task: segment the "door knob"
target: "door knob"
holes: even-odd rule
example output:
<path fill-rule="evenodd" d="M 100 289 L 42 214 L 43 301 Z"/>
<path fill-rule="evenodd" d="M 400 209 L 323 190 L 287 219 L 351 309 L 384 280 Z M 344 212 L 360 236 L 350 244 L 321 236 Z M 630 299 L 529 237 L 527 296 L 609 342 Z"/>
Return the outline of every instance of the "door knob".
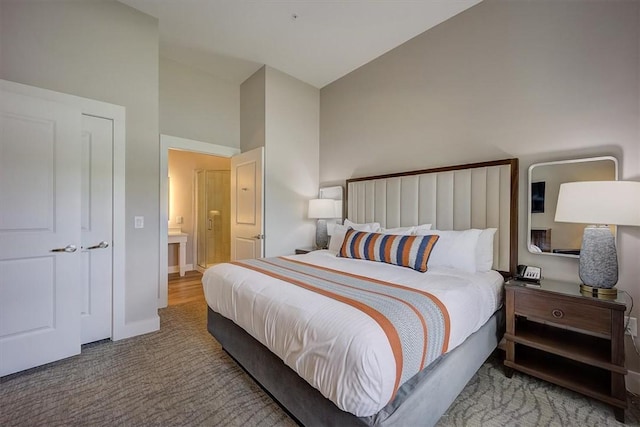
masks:
<path fill-rule="evenodd" d="M 78 248 L 74 245 L 71 245 L 71 244 L 63 248 L 56 248 L 51 250 L 51 252 L 64 252 L 71 253 L 76 251 L 77 249 Z"/>
<path fill-rule="evenodd" d="M 86 249 L 91 250 L 96 249 L 107 248 L 109 245 L 109 243 L 105 241 L 101 241 L 99 244 L 92 246 L 91 246 Z"/>
<path fill-rule="evenodd" d="M 260 234 L 252 236 L 254 239 L 262 240 L 264 237 L 264 235 L 263 234 Z"/>

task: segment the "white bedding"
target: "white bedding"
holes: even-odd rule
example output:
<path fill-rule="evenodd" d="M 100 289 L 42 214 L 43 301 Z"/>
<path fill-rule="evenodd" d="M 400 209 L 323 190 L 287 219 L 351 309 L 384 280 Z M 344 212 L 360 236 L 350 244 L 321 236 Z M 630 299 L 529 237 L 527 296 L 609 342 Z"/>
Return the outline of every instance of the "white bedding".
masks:
<path fill-rule="evenodd" d="M 378 324 L 366 314 L 343 303 L 257 272 L 230 264 L 221 264 L 208 269 L 203 276 L 205 297 L 211 309 L 232 320 L 278 356 L 291 368 L 340 408 L 357 416 L 369 416 L 375 414 L 387 404 L 393 396 L 396 376 L 394 357 L 386 336 Z M 501 303 L 503 278 L 498 272 L 470 273 L 449 268 L 430 268 L 428 272 L 422 273 L 406 268 L 376 262 L 335 257 L 335 253 L 327 251 L 315 251 L 308 254 L 291 256 L 304 262 L 425 290 L 437 297 L 447 308 L 450 318 L 450 337 L 448 351 L 454 349 L 489 319 Z"/>

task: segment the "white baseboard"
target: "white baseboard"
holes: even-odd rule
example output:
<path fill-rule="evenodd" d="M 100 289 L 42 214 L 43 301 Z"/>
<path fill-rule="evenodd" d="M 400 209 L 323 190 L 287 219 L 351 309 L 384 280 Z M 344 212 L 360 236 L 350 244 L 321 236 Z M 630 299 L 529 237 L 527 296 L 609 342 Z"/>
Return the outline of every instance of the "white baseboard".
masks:
<path fill-rule="evenodd" d="M 168 266 L 168 273 L 178 273 L 180 270 L 178 265 L 173 265 L 175 266 Z M 185 271 L 191 271 L 195 268 L 193 268 L 193 264 L 186 264 L 185 267 Z"/>
<path fill-rule="evenodd" d="M 626 386 L 627 390 L 635 394 L 640 394 L 640 373 L 638 372 L 632 371 L 628 371 L 628 373 L 626 377 Z"/>
<path fill-rule="evenodd" d="M 157 314 L 153 317 L 148 319 L 127 323 L 125 323 L 124 327 L 116 334 L 114 330 L 113 342 L 115 341 L 132 337 L 152 332 L 158 331 L 160 328 L 160 318 Z"/>

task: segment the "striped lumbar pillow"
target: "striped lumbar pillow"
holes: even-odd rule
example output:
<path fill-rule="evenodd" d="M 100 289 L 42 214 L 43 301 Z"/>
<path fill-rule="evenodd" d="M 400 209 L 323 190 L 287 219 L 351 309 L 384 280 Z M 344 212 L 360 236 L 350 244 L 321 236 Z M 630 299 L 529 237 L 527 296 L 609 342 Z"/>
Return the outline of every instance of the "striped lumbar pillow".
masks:
<path fill-rule="evenodd" d="M 395 235 L 357 231 L 351 228 L 347 230 L 338 256 L 343 257 L 376 261 L 407 267 L 423 272 L 427 271 L 427 264 L 431 251 L 440 236 L 434 235 Z"/>

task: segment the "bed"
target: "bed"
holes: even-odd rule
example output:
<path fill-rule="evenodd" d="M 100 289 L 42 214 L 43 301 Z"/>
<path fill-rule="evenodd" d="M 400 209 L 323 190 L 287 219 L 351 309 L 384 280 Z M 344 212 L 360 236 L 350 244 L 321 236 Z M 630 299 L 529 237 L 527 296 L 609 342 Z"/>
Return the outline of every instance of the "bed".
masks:
<path fill-rule="evenodd" d="M 363 259 L 368 250 L 355 248 L 381 236 L 379 229 L 348 230 L 338 257 L 335 251 L 315 251 L 308 254 L 224 264 L 206 270 L 203 280 L 208 307 L 208 329 L 226 351 L 286 410 L 302 425 L 434 425 L 497 345 L 503 333 L 502 279 L 515 271 L 517 260 L 517 219 L 518 167 L 517 158 L 347 180 L 347 218 L 358 226 L 376 223 L 386 230 L 382 236 L 402 248 L 412 244 L 432 249 L 427 272 L 418 271 L 418 262 L 411 268 Z M 490 236 L 488 267 L 477 269 L 481 236 Z M 401 264 L 420 251 L 407 249 L 392 262 Z M 418 223 L 438 230 L 415 231 Z"/>

